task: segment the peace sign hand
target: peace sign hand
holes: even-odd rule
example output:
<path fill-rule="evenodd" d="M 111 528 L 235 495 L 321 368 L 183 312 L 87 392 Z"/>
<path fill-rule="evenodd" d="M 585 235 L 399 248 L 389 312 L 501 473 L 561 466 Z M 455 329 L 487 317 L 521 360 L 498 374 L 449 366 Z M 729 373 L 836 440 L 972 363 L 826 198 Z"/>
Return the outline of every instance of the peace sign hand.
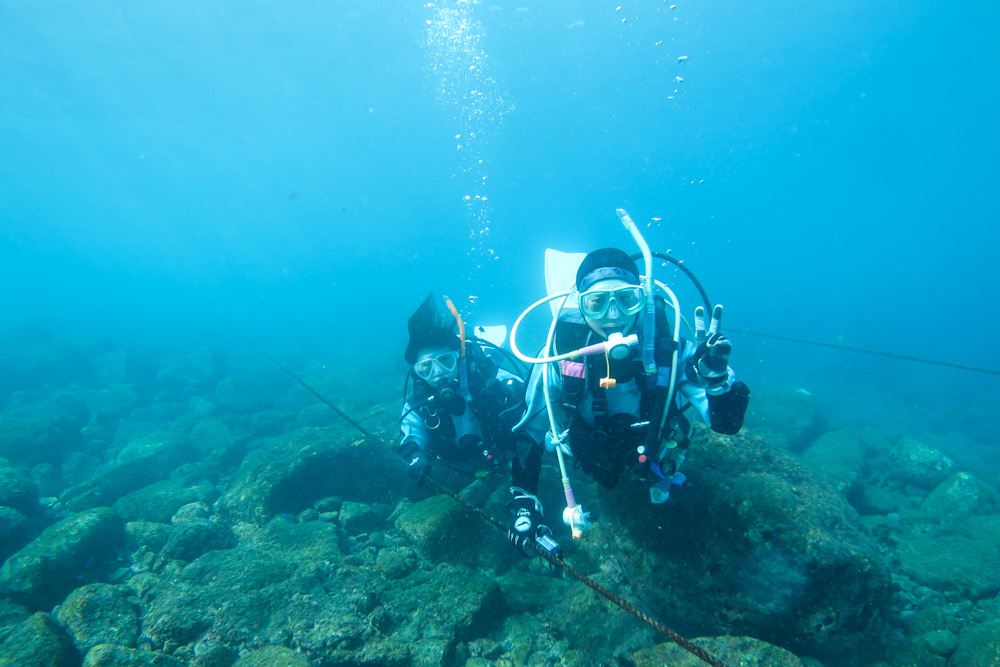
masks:
<path fill-rule="evenodd" d="M 723 312 L 723 308 L 721 304 L 714 307 L 711 320 L 707 330 L 705 320 L 705 309 L 700 306 L 695 309 L 695 333 L 699 346 L 694 357 L 698 374 L 709 382 L 728 376 L 728 363 L 732 348 L 732 343 L 719 332 Z"/>

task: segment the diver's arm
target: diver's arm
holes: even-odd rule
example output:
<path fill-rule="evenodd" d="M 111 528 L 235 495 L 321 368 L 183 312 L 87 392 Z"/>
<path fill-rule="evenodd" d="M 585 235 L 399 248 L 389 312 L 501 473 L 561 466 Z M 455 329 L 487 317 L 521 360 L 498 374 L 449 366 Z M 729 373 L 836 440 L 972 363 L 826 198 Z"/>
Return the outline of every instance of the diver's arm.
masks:
<path fill-rule="evenodd" d="M 417 415 L 415 411 L 410 411 L 410 407 L 409 403 L 405 403 L 403 407 L 403 414 L 406 414 L 400 425 L 400 430 L 402 434 L 402 439 L 398 448 L 401 453 L 406 452 L 410 452 L 414 447 L 425 452 L 427 451 L 431 440 L 430 430 L 422 419 Z"/>

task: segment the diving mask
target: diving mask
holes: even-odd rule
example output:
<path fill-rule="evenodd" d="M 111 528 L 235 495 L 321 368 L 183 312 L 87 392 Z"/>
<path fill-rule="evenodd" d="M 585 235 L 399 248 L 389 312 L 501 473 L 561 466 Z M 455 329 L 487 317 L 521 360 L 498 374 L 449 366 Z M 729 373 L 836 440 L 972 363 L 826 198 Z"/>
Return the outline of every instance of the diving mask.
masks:
<path fill-rule="evenodd" d="M 641 311 L 645 304 L 645 291 L 641 286 L 633 285 L 626 285 L 612 289 L 592 289 L 580 294 L 579 301 L 581 311 L 584 316 L 596 320 L 604 318 L 614 301 L 623 316 L 633 315 Z"/>
<path fill-rule="evenodd" d="M 426 356 L 419 359 L 413 366 L 414 373 L 422 380 L 428 381 L 433 377 L 452 373 L 456 369 L 459 355 L 457 351 L 452 351 L 433 356 Z"/>

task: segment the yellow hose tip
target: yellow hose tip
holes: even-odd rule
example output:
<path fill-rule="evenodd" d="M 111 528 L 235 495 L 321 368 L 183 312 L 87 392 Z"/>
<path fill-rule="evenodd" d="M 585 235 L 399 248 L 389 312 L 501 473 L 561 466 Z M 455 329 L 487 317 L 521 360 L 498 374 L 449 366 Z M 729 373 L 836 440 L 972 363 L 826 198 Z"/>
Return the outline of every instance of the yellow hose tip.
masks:
<path fill-rule="evenodd" d="M 575 541 L 576 540 L 582 539 L 583 535 L 582 531 L 578 529 L 573 529 L 572 532 L 572 537 Z"/>

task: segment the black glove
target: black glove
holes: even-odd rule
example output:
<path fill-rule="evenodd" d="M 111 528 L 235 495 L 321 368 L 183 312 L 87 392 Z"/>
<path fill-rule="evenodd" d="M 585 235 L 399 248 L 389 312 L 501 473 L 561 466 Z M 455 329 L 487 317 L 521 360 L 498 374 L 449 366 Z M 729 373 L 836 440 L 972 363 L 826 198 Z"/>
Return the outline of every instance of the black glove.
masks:
<path fill-rule="evenodd" d="M 529 556 L 537 555 L 537 551 L 530 545 L 535 544 L 556 557 L 561 559 L 561 550 L 558 544 L 551 538 L 552 532 L 543 522 L 540 503 L 535 496 L 529 494 L 518 487 L 512 487 L 511 491 L 516 497 L 507 505 L 512 513 L 511 526 L 508 531 L 508 536 L 511 543 L 522 555 Z"/>
<path fill-rule="evenodd" d="M 699 376 L 706 380 L 711 384 L 722 382 L 728 377 L 729 360 L 732 350 L 732 343 L 718 331 L 720 326 L 723 309 L 722 305 L 716 305 L 713 311 L 711 322 L 707 330 L 705 324 L 705 310 L 701 306 L 695 309 L 695 331 L 699 346 L 694 356 L 695 366 Z"/>
<path fill-rule="evenodd" d="M 400 450 L 401 455 L 408 463 L 408 473 L 411 479 L 415 481 L 419 487 L 423 484 L 424 480 L 431 470 L 430 459 L 419 447 L 412 443 L 404 443 Z"/>

